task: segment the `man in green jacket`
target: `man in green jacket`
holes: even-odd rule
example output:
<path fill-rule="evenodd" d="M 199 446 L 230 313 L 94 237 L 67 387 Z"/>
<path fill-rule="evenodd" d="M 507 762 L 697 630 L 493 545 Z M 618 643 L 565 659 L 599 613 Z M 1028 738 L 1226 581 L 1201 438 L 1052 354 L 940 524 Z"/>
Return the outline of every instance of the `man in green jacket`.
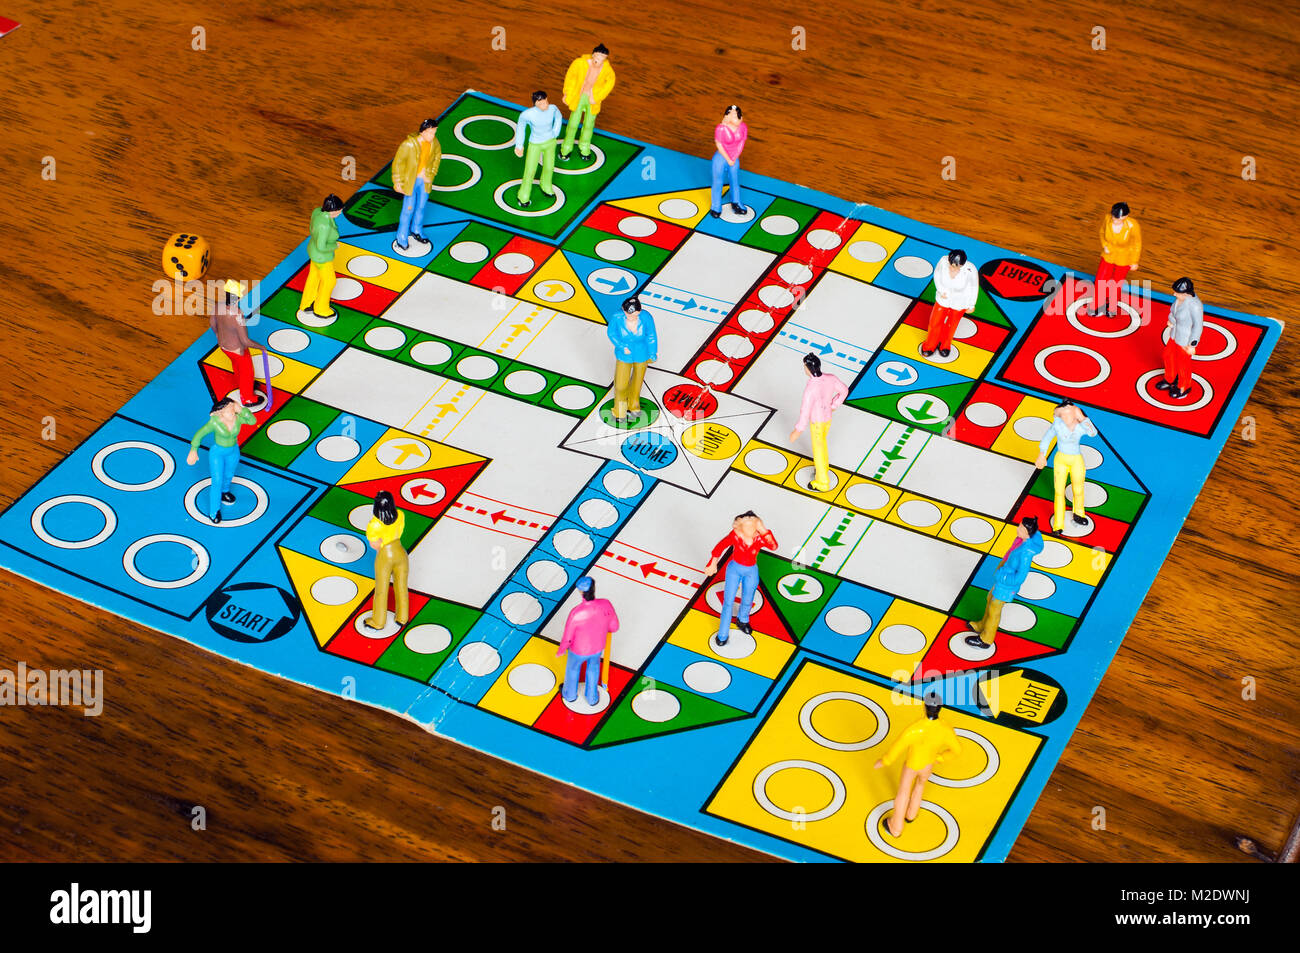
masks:
<path fill-rule="evenodd" d="M 312 211 L 310 224 L 309 253 L 310 265 L 298 313 L 299 320 L 309 324 L 312 317 L 326 323 L 336 315 L 331 304 L 331 294 L 336 282 L 334 258 L 339 239 L 339 233 L 335 220 L 343 208 L 343 203 L 335 194 L 329 194 L 320 207 Z"/>
<path fill-rule="evenodd" d="M 422 122 L 417 133 L 408 135 L 399 146 L 391 167 L 393 188 L 404 197 L 396 238 L 393 243 L 393 250 L 401 255 L 418 257 L 430 251 L 430 244 L 422 234 L 424 209 L 441 161 L 441 148 L 436 138 L 437 119 L 429 118 Z M 410 239 L 415 239 L 416 247 L 413 252 L 409 248 Z"/>
<path fill-rule="evenodd" d="M 221 523 L 221 505 L 235 503 L 236 499 L 231 490 L 233 476 L 240 459 L 238 438 L 243 426 L 255 425 L 257 420 L 249 409 L 238 405 L 232 398 L 222 397 L 213 404 L 209 420 L 192 438 L 187 464 L 192 466 L 199 461 L 198 448 L 204 437 L 210 433 L 214 436 L 214 444 L 209 453 L 211 484 L 208 491 L 209 519 L 215 524 Z"/>

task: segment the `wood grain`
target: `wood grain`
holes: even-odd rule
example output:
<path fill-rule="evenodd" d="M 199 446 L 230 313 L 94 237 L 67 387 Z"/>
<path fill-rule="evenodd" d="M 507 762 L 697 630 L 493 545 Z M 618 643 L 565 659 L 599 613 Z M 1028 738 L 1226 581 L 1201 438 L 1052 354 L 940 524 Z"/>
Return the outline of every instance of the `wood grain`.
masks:
<path fill-rule="evenodd" d="M 362 178 L 388 161 L 400 136 L 469 86 L 519 101 L 535 87 L 559 87 L 567 61 L 599 39 L 611 48 L 620 84 L 599 117 L 602 128 L 704 156 L 721 107 L 739 101 L 752 131 L 745 168 L 893 211 L 1088 272 L 1096 265 L 1094 221 L 1116 199 L 1128 200 L 1145 228 L 1144 272 L 1159 288 L 1190 272 L 1207 303 L 1288 319 L 1299 292 L 1295 140 L 1300 27 L 1292 2 L 1004 4 L 991 0 L 870 4 L 839 0 L 796 8 L 773 2 L 546 3 L 342 4 L 327 16 L 312 2 L 118 0 L 101 12 L 70 0 L 11 0 L 4 12 L 23 26 L 0 41 L 1 240 L 4 251 L 0 504 L 14 500 L 155 376 L 203 330 L 198 318 L 155 317 L 149 309 L 162 241 L 174 231 L 199 231 L 213 243 L 215 275 L 260 278 L 305 236 L 307 212 L 328 192 L 350 193 L 340 163 L 351 155 Z M 736 860 L 762 857 L 445 742 L 382 712 L 281 681 L 0 573 L 0 666 L 104 668 L 108 707 L 99 719 L 66 709 L 0 708 L 0 859 L 181 859 Z M 1011 856 L 1013 860 L 1233 860 L 1237 833 L 1277 851 L 1300 804 L 1300 598 L 1297 594 L 1297 344 L 1288 331 L 1248 405 L 1258 439 L 1232 438 Z M 190 830 L 191 806 L 207 808 L 207 831 Z M 493 806 L 507 807 L 507 831 L 491 829 Z M 1258 180 L 1241 179 L 1244 155 L 1258 160 Z M 806 29 L 807 50 L 791 50 L 792 27 Z M 956 157 L 956 181 L 940 178 L 943 157 Z M 490 49 L 494 26 L 506 28 L 506 51 Z M 1093 807 L 1106 807 L 1107 830 L 1092 830 Z M 207 50 L 190 49 L 194 26 L 205 28 Z M 55 417 L 58 439 L 41 440 L 44 417 Z M 1093 27 L 1106 28 L 1107 49 L 1091 49 Z M 1258 698 L 1241 699 L 1245 676 L 1257 679 Z M 56 180 L 41 179 L 44 156 L 56 159 Z"/>

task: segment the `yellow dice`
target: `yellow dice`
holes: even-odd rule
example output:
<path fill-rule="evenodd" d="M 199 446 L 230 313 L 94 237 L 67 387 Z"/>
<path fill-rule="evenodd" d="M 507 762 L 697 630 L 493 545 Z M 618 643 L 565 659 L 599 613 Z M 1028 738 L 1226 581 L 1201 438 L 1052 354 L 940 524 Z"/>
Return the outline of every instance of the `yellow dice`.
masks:
<path fill-rule="evenodd" d="M 195 234 L 177 233 L 169 239 L 162 252 L 162 264 L 165 275 L 174 280 L 187 281 L 201 279 L 206 272 L 210 262 L 210 249 L 205 239 Z"/>

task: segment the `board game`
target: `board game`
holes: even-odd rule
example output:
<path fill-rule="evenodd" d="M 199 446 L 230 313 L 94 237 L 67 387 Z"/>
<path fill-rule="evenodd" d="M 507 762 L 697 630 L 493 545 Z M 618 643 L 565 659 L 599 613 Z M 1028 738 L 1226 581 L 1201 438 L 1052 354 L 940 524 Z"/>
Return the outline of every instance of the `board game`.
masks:
<path fill-rule="evenodd" d="M 423 220 L 428 253 L 404 258 L 391 248 L 401 204 L 386 168 L 347 198 L 338 222 L 336 318 L 305 323 L 296 316 L 308 266 L 305 240 L 249 295 L 250 333 L 269 350 L 227 517 L 217 526 L 207 517 L 208 469 L 185 464 L 190 439 L 215 397 L 234 392 L 230 364 L 209 331 L 0 516 L 0 565 L 49 587 L 266 672 L 400 714 L 436 734 L 669 820 L 791 860 L 1000 861 L 1006 857 L 1143 600 L 1281 332 L 1277 322 L 1208 305 L 1191 398 L 1175 405 L 1157 388 L 1169 295 L 1125 295 L 1119 319 L 1088 316 L 1089 275 L 746 171 L 744 214 L 709 215 L 709 161 L 597 130 L 594 162 L 557 162 L 555 193 L 518 208 L 520 166 L 511 149 L 520 106 L 468 90 L 440 118 L 441 164 Z M 1051 514 L 1052 470 L 1034 468 L 1039 443 L 1062 396 L 1078 401 L 1100 432 L 1086 443 L 1088 521 L 1046 541 L 989 651 L 964 643 L 1022 516 Z M 963 749 L 930 778 L 920 817 L 897 839 L 881 834 L 897 778 L 872 764 L 915 718 L 925 689 L 940 692 Z M 590 575 L 622 619 L 597 705 L 563 700 L 557 645 L 581 575 Z M 760 555 L 750 632 L 715 643 L 723 578 L 703 574 L 712 545 L 750 508 L 762 515 L 780 547 Z M 646 375 L 638 425 L 611 422 L 613 361 L 604 323 L 634 291 L 656 320 L 660 353 Z M 411 618 L 369 630 L 375 558 L 364 537 L 374 494 L 388 488 L 405 514 Z M 810 444 L 790 441 L 810 350 L 851 388 L 830 429 L 831 490 L 809 490 Z M 948 357 L 921 355 L 938 258 L 960 247 L 979 271 L 980 294 Z"/>

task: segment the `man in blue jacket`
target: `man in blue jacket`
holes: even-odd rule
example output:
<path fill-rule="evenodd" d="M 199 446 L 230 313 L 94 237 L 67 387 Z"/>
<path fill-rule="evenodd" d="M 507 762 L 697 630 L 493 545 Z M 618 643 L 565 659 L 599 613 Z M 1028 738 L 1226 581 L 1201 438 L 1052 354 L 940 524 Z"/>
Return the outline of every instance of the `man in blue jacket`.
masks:
<path fill-rule="evenodd" d="M 1033 559 L 1044 549 L 1044 542 L 1039 530 L 1037 517 L 1029 516 L 1021 520 L 1016 539 L 995 570 L 994 583 L 989 591 L 984 616 L 979 622 L 972 621 L 967 624 L 975 634 L 966 637 L 965 643 L 975 648 L 987 649 L 991 647 L 997 634 L 1004 605 L 1013 600 L 1028 576 Z"/>
<path fill-rule="evenodd" d="M 635 294 L 622 302 L 622 316 L 608 319 L 607 335 L 614 349 L 616 367 L 614 383 L 614 401 L 613 416 L 619 427 L 627 424 L 629 415 L 639 421 L 641 412 L 640 393 L 647 365 L 657 360 L 657 334 L 652 314 L 643 310 L 639 297 Z"/>

